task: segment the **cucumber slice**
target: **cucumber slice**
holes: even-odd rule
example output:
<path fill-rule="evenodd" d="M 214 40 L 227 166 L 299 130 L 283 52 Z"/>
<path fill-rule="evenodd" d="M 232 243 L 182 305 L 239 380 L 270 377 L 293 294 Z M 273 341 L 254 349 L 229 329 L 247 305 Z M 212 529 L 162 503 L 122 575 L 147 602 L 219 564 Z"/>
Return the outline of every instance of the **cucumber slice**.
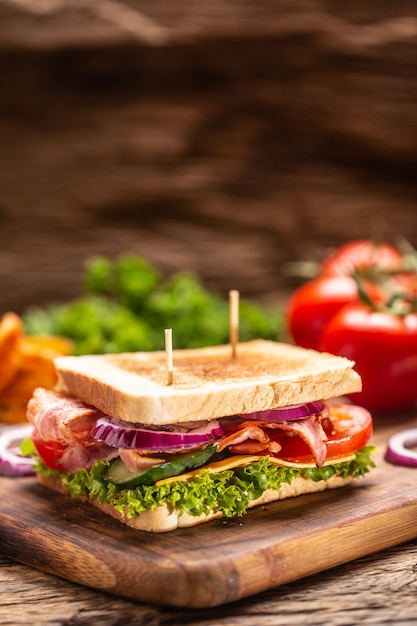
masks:
<path fill-rule="evenodd" d="M 133 488 L 139 485 L 152 485 L 157 481 L 184 473 L 187 470 L 197 468 L 203 465 L 213 456 L 216 451 L 216 446 L 212 445 L 193 453 L 172 455 L 174 459 L 162 464 L 154 466 L 142 472 L 136 473 L 129 470 L 124 464 L 120 458 L 114 459 L 105 471 L 103 477 L 106 482 L 110 482 L 125 488 Z"/>

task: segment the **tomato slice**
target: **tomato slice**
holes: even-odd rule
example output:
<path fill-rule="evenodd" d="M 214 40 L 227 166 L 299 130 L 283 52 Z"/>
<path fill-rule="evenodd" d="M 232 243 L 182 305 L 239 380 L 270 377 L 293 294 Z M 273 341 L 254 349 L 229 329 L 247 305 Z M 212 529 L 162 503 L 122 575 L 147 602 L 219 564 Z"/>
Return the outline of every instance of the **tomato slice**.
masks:
<path fill-rule="evenodd" d="M 334 460 L 353 454 L 368 443 L 373 431 L 372 415 L 364 408 L 356 405 L 329 405 L 331 421 L 324 421 L 323 426 L 328 438 L 326 444 L 327 450 L 326 461 Z M 281 450 L 272 456 L 294 463 L 314 463 L 315 460 L 308 445 L 297 435 L 278 430 L 269 430 L 270 439 L 278 442 L 281 446 Z M 328 428 L 331 423 L 332 429 Z"/>
<path fill-rule="evenodd" d="M 68 446 L 56 441 L 46 441 L 40 438 L 38 434 L 34 431 L 31 437 L 37 451 L 41 459 L 45 466 L 51 469 L 60 470 L 64 469 L 59 462 L 63 454 Z"/>

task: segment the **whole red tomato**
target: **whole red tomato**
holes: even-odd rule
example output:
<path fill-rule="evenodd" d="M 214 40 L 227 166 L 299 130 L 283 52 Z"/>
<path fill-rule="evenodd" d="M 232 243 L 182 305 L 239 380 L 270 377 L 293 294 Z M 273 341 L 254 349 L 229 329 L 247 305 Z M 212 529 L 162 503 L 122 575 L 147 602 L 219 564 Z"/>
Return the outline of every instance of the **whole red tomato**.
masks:
<path fill-rule="evenodd" d="M 375 267 L 380 269 L 397 270 L 401 268 L 404 260 L 404 255 L 395 247 L 387 243 L 378 243 L 371 240 L 354 240 L 343 245 L 338 248 L 331 254 L 327 257 L 320 267 L 320 274 L 332 276 L 349 275 L 354 271 L 362 271 L 371 267 Z"/>
<path fill-rule="evenodd" d="M 330 319 L 343 307 L 347 304 L 359 301 L 358 289 L 353 277 L 339 275 L 341 276 L 319 277 L 306 283 L 293 292 L 288 304 L 286 312 L 287 330 L 296 344 L 306 348 L 319 349 L 321 335 Z M 378 299 L 378 292 L 376 286 L 369 284 L 367 289 L 373 299 Z"/>
<path fill-rule="evenodd" d="M 401 316 L 390 312 L 375 310 L 363 303 L 353 303 L 342 308 L 329 322 L 322 335 L 319 349 L 348 358 L 355 362 L 355 368 L 362 378 L 363 390 L 359 393 L 352 395 L 353 401 L 372 411 L 389 412 L 409 409 L 417 403 L 417 312 L 411 312 Z"/>
<path fill-rule="evenodd" d="M 403 251 L 388 243 L 377 243 L 370 240 L 354 240 L 339 247 L 330 255 L 325 260 L 320 267 L 320 275 L 329 276 L 336 276 L 351 275 L 354 271 L 361 276 L 371 278 L 367 269 L 373 271 L 374 277 L 384 278 L 384 271 L 386 284 L 391 280 L 391 286 L 417 296 L 417 253 L 407 242 L 403 243 Z"/>

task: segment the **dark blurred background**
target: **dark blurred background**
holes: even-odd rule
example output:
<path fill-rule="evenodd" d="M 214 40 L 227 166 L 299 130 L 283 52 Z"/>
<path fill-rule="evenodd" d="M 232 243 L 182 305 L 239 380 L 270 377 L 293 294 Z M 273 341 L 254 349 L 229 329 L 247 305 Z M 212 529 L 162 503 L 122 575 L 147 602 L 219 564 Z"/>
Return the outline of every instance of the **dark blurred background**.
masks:
<path fill-rule="evenodd" d="M 183 269 L 196 270 L 208 288 L 219 290 L 239 289 L 243 295 L 274 302 L 292 289 L 295 283 L 282 269 L 288 261 L 319 260 L 328 250 L 350 239 L 374 236 L 391 241 L 402 235 L 417 247 L 417 5 L 415 0 L 384 1 L 272 0 L 185 0 L 179 4 L 168 0 L 73 0 L 3 0 L 0 4 L 0 313 L 10 309 L 20 312 L 28 306 L 77 296 L 84 259 L 93 254 L 117 255 L 125 251 L 139 253 L 167 274 Z"/>

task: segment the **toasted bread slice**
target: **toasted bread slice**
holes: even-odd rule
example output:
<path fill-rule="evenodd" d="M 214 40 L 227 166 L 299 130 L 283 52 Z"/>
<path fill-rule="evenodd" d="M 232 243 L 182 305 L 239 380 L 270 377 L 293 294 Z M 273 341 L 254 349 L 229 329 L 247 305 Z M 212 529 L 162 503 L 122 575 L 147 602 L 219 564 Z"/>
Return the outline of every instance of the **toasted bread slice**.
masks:
<path fill-rule="evenodd" d="M 158 425 L 200 420 L 207 420 L 332 398 L 361 390 L 361 378 L 353 369 L 354 363 L 347 359 L 298 347 L 288 344 L 262 340 L 256 340 L 238 344 L 237 353 L 233 358 L 230 346 L 224 345 L 198 349 L 173 351 L 173 384 L 167 384 L 166 356 L 164 351 L 98 355 L 58 357 L 55 361 L 59 379 L 57 390 L 66 392 L 96 407 L 107 414 L 128 422 Z"/>

